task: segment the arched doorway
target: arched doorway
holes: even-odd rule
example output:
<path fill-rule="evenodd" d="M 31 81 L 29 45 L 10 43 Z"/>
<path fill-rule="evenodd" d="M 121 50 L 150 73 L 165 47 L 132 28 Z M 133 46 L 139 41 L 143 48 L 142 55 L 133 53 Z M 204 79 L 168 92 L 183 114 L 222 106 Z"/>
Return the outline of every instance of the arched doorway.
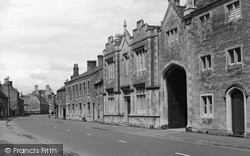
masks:
<path fill-rule="evenodd" d="M 244 94 L 239 89 L 235 89 L 231 92 L 231 96 L 232 114 L 232 128 L 233 134 L 240 135 L 244 135 L 245 131 L 245 125 L 244 127 L 245 122 L 244 121 Z"/>
<path fill-rule="evenodd" d="M 168 127 L 171 128 L 177 128 L 186 127 L 187 125 L 187 91 L 186 74 L 185 70 L 181 67 L 177 65 L 172 65 L 167 71 L 165 74 L 166 86 L 167 91 L 168 113 Z"/>

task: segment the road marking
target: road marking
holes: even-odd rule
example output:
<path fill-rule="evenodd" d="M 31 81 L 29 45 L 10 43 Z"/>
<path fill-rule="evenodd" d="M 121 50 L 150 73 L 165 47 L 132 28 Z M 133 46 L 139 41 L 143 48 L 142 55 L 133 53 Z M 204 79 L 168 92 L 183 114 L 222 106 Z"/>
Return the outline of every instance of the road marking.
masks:
<path fill-rule="evenodd" d="M 118 142 L 124 143 L 128 143 L 127 142 L 122 140 L 118 140 Z"/>
<path fill-rule="evenodd" d="M 177 152 L 174 154 L 178 155 L 187 156 L 192 156 L 187 154 Z"/>
<path fill-rule="evenodd" d="M 41 123 L 38 124 L 41 125 Z"/>
<path fill-rule="evenodd" d="M 47 126 L 46 124 L 45 126 Z"/>
<path fill-rule="evenodd" d="M 87 133 L 86 135 L 91 136 L 92 134 Z"/>
<path fill-rule="evenodd" d="M 56 128 L 58 127 L 53 127 Z"/>
<path fill-rule="evenodd" d="M 70 130 L 65 130 L 68 131 L 72 131 Z"/>

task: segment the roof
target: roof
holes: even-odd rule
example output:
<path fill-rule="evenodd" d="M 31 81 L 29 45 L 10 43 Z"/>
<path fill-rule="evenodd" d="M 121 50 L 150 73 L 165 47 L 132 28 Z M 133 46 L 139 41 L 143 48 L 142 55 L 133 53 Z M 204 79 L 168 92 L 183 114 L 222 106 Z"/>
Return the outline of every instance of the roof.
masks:
<path fill-rule="evenodd" d="M 86 77 L 93 74 L 93 73 L 97 73 L 96 72 L 103 69 L 102 65 L 101 67 L 97 66 L 97 67 L 90 71 L 87 71 L 78 76 L 67 82 L 65 84 L 72 82 L 81 78 Z"/>
<path fill-rule="evenodd" d="M 173 5 L 172 6 L 176 12 L 179 16 L 179 17 L 183 17 L 184 11 L 186 7 L 187 6 L 183 6 Z"/>
<path fill-rule="evenodd" d="M 65 90 L 65 86 L 62 87 L 57 90 L 57 92 Z"/>
<path fill-rule="evenodd" d="M 0 89 L 0 97 L 3 98 L 9 98 L 3 93 Z"/>

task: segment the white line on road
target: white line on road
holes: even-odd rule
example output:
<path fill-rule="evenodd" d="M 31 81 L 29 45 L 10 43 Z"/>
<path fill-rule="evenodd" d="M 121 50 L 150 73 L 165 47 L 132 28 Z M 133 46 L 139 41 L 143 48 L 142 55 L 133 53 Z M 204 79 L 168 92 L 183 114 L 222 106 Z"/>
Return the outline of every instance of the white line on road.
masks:
<path fill-rule="evenodd" d="M 72 131 L 70 130 L 65 130 L 68 131 Z"/>
<path fill-rule="evenodd" d="M 124 143 L 128 143 L 127 142 L 122 140 L 118 140 L 118 142 Z"/>
<path fill-rule="evenodd" d="M 41 125 L 41 123 L 38 124 Z"/>
<path fill-rule="evenodd" d="M 56 128 L 58 127 L 53 127 Z"/>
<path fill-rule="evenodd" d="M 174 154 L 178 155 L 187 156 L 192 156 L 187 154 L 177 152 Z"/>
<path fill-rule="evenodd" d="M 86 135 L 91 136 L 92 134 L 87 133 Z"/>
<path fill-rule="evenodd" d="M 47 126 L 46 123 L 45 126 Z"/>

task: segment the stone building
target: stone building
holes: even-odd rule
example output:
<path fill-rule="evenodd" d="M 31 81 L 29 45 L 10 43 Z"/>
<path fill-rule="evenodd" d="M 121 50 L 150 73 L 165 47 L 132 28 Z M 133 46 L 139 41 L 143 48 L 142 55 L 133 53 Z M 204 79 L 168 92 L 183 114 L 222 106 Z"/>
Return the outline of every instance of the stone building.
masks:
<path fill-rule="evenodd" d="M 159 127 L 159 100 L 158 67 L 158 32 L 159 26 L 151 26 L 147 24 L 142 20 L 137 22 L 137 28 L 133 30 L 133 36 L 130 35 L 126 28 L 126 22 L 124 22 L 124 32 L 115 36 L 115 38 L 109 36 L 104 52 L 104 103 L 105 108 L 104 115 L 104 120 L 106 123 L 125 124 L 147 127 Z"/>
<path fill-rule="evenodd" d="M 4 84 L 0 84 L 0 89 L 5 96 L 8 97 L 9 113 L 7 111 L 8 117 L 19 116 L 21 112 L 24 108 L 20 108 L 23 107 L 22 100 L 20 99 L 20 95 L 18 91 L 14 88 L 12 84 L 13 84 L 12 81 L 9 80 L 9 77 L 7 77 L 6 79 L 5 77 Z"/>
<path fill-rule="evenodd" d="M 23 116 L 25 114 L 24 107 L 24 99 L 21 98 L 21 95 L 18 99 L 18 108 L 17 112 L 18 116 Z"/>
<path fill-rule="evenodd" d="M 250 16 L 248 12 L 250 8 L 250 2 L 246 0 L 188 0 L 185 7 L 179 5 L 179 0 L 174 0 L 169 2 L 168 8 L 161 25 L 160 37 L 159 64 L 160 98 L 160 104 L 161 114 L 160 125 L 171 128 L 174 127 L 186 127 L 190 130 L 207 133 L 240 135 L 245 136 L 250 133 L 250 115 L 249 98 L 248 98 L 250 86 L 248 80 L 250 61 L 249 62 L 250 55 L 246 52 L 250 45 L 249 28 Z"/>
<path fill-rule="evenodd" d="M 56 98 L 55 95 L 52 90 L 49 86 L 50 85 L 46 85 L 46 90 L 40 90 L 38 89 L 38 85 L 35 85 L 34 91 L 30 94 L 30 99 L 28 105 L 28 112 L 32 114 L 48 114 L 54 112 L 55 98 Z"/>
<path fill-rule="evenodd" d="M 102 54 L 97 56 L 98 60 L 98 65 L 96 65 L 96 61 L 94 60 L 88 60 L 87 63 L 87 71 L 80 75 L 79 74 L 79 69 L 78 64 L 74 64 L 73 73 L 70 80 L 65 82 L 66 100 L 66 119 L 90 121 L 94 121 L 101 122 L 103 121 L 103 58 Z"/>
<path fill-rule="evenodd" d="M 29 108 L 30 95 L 21 95 L 21 97 L 24 101 L 24 114 L 28 115 L 29 113 L 30 115 Z"/>
<path fill-rule="evenodd" d="M 248 97 L 250 86 L 248 82 L 248 76 L 250 69 L 250 57 L 247 52 L 250 45 L 249 30 L 250 32 L 249 24 L 250 18 L 248 12 L 250 6 L 250 2 L 246 0 L 187 0 L 185 7 L 180 5 L 180 0 L 169 0 L 169 4 L 160 26 L 151 26 L 145 23 L 141 20 L 137 22 L 137 28 L 133 30 L 133 34 L 131 37 L 126 29 L 126 22 L 124 25 L 124 33 L 116 35 L 115 38 L 109 36 L 104 52 L 104 121 L 108 123 L 123 123 L 137 126 L 161 128 L 174 128 L 185 127 L 189 130 L 196 131 L 200 131 L 205 133 L 228 134 L 245 136 L 250 133 L 250 108 L 248 104 L 250 102 Z"/>
<path fill-rule="evenodd" d="M 66 97 L 65 86 L 61 87 L 59 90 L 58 88 L 56 96 L 57 98 L 56 102 L 57 106 L 57 114 L 58 118 L 65 119 L 66 119 Z"/>
<path fill-rule="evenodd" d="M 5 94 L 1 92 L 1 89 L 0 92 L 0 119 L 3 118 L 7 118 L 8 116 L 8 112 L 7 114 L 8 110 L 8 97 L 4 95 Z"/>

